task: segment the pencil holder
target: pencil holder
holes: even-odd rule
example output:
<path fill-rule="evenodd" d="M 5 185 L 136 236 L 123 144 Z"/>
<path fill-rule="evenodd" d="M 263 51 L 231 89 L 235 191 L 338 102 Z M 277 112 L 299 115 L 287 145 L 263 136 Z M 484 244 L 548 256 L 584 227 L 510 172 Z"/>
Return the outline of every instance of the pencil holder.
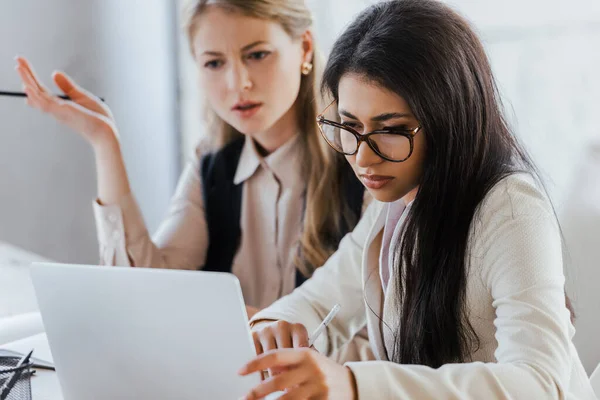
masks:
<path fill-rule="evenodd" d="M 6 383 L 10 380 L 14 373 L 20 373 L 19 377 L 11 387 L 5 400 L 32 400 L 31 385 L 31 376 L 32 374 L 31 363 L 28 363 L 16 368 L 20 358 L 14 357 L 0 357 L 0 389 L 4 387 Z"/>

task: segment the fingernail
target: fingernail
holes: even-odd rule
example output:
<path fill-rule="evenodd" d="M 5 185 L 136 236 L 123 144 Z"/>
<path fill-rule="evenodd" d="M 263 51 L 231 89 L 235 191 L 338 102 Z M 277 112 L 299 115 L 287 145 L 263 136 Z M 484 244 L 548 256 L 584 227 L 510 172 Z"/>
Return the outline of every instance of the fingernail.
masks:
<path fill-rule="evenodd" d="M 238 369 L 238 374 L 241 375 L 245 375 L 246 371 L 247 371 L 247 367 L 242 367 L 239 371 Z"/>

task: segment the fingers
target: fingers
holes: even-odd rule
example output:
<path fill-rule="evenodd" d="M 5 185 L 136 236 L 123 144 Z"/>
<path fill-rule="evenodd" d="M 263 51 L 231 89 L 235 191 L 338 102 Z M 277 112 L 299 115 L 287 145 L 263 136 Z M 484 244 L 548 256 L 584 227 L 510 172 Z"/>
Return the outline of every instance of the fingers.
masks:
<path fill-rule="evenodd" d="M 291 389 L 288 389 L 286 393 L 279 398 L 279 400 L 298 400 L 311 399 L 315 394 L 323 392 L 323 389 L 319 383 L 315 382 L 307 382 Z"/>
<path fill-rule="evenodd" d="M 264 353 L 258 356 L 245 365 L 239 372 L 240 375 L 247 375 L 265 370 L 273 369 L 277 369 L 296 366 L 306 358 L 311 351 L 307 349 L 281 349 Z"/>
<path fill-rule="evenodd" d="M 24 85 L 24 90 L 27 88 L 34 93 L 37 93 L 41 97 L 48 97 L 48 101 L 55 97 L 40 82 L 28 61 L 21 57 L 17 57 L 18 64 L 15 69 L 16 69 Z M 53 79 L 57 86 L 68 96 L 73 100 L 81 104 L 81 100 L 88 100 L 91 104 L 100 102 L 97 98 L 81 88 L 69 77 L 65 74 L 61 72 L 54 72 Z M 103 111 L 101 106 L 89 106 L 85 107 L 99 113 Z"/>
<path fill-rule="evenodd" d="M 33 90 L 38 91 L 38 85 L 26 70 L 25 68 L 21 66 L 17 66 L 15 69 L 19 75 L 24 86 Z"/>
<path fill-rule="evenodd" d="M 257 354 L 261 354 L 275 349 L 290 348 L 299 348 L 308 347 L 308 334 L 305 327 L 301 324 L 291 324 L 285 321 L 278 321 L 267 325 L 257 331 L 253 332 L 253 339 Z"/>
<path fill-rule="evenodd" d="M 74 80 L 65 73 L 61 71 L 55 71 L 52 75 L 54 81 L 56 85 L 59 89 L 73 100 L 79 103 L 82 102 L 79 100 L 85 99 L 89 100 L 94 103 L 100 103 L 101 101 L 97 96 L 79 86 Z"/>
<path fill-rule="evenodd" d="M 75 84 L 73 80 L 64 73 L 58 71 L 53 73 L 52 77 L 57 87 L 65 94 L 70 97 L 72 97 L 82 93 L 82 90 Z"/>
<path fill-rule="evenodd" d="M 308 347 L 309 341 L 308 333 L 306 329 L 303 325 L 299 324 L 295 324 L 296 326 L 292 328 L 292 347 L 297 348 Z"/>
<path fill-rule="evenodd" d="M 27 72 L 25 68 L 21 66 L 18 66 L 15 68 L 20 77 L 24 87 L 24 91 L 26 89 L 30 89 L 30 91 L 38 92 L 40 91 L 38 85 L 28 72 Z"/>
<path fill-rule="evenodd" d="M 27 104 L 31 106 L 39 109 L 45 112 L 55 110 L 58 105 L 62 104 L 62 100 L 56 98 L 48 94 L 45 88 L 38 80 L 26 59 L 19 57 L 18 59 L 17 57 L 18 65 L 16 69 L 24 85 L 23 89 L 27 96 Z"/>
<path fill-rule="evenodd" d="M 261 344 L 260 339 L 257 332 L 253 332 L 252 335 L 255 347 L 256 353 L 258 355 L 262 354 L 264 351 Z"/>
<path fill-rule="evenodd" d="M 24 88 L 24 90 L 27 96 L 27 104 L 44 112 L 54 112 L 61 103 L 62 105 L 62 100 L 55 98 L 28 86 Z"/>
<path fill-rule="evenodd" d="M 260 337 L 260 342 L 264 353 L 268 352 L 268 351 L 277 349 L 277 345 L 276 341 L 275 336 L 274 336 L 270 334 L 265 334 Z"/>
<path fill-rule="evenodd" d="M 292 348 L 292 336 L 291 327 L 288 323 L 279 327 L 275 332 L 275 337 L 277 348 Z"/>
<path fill-rule="evenodd" d="M 311 376 L 311 370 L 307 368 L 297 368 L 286 371 L 286 372 L 266 380 L 259 385 L 252 389 L 250 393 L 246 397 L 247 400 L 260 399 L 270 394 L 278 391 L 282 391 L 288 388 L 292 388 L 308 381 Z"/>
<path fill-rule="evenodd" d="M 25 83 L 28 84 L 35 89 L 39 91 L 48 91 L 41 83 L 28 60 L 22 57 L 17 57 L 16 59 L 18 64 L 18 68 L 22 69 L 26 78 Z"/>
<path fill-rule="evenodd" d="M 53 116 L 60 122 L 69 126 L 70 128 L 87 136 L 93 132 L 104 132 L 116 130 L 113 123 L 110 119 L 95 113 L 71 101 L 65 101 L 50 95 L 42 93 L 26 87 L 25 92 L 27 95 L 27 104 Z"/>

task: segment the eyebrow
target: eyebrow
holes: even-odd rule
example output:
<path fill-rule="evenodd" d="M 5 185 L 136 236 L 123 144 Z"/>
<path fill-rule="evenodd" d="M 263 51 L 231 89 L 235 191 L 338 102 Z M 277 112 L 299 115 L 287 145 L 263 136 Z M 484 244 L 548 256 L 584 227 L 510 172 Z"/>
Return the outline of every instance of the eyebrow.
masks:
<path fill-rule="evenodd" d="M 411 117 L 412 115 L 408 113 L 403 113 L 393 112 L 391 113 L 386 113 L 380 114 L 371 118 L 371 122 L 383 122 L 387 121 L 391 119 L 395 119 Z M 352 119 L 359 120 L 358 118 L 346 110 L 340 109 L 339 114 L 347 117 Z"/>
<path fill-rule="evenodd" d="M 261 44 L 266 44 L 267 42 L 268 41 L 261 40 L 249 44 L 241 48 L 241 51 L 244 52 L 249 50 L 252 48 Z M 219 56 L 223 54 L 223 53 L 215 51 L 206 51 L 201 54 L 204 55 L 215 56 Z"/>

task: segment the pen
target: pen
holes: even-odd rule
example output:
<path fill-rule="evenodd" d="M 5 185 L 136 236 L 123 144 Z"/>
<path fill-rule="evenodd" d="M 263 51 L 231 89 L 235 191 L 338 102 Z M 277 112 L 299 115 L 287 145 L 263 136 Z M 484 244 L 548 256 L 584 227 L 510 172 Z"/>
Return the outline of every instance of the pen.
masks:
<path fill-rule="evenodd" d="M 336 304 L 325 318 L 317 328 L 313 332 L 309 339 L 309 347 L 312 347 L 314 343 L 322 333 L 331 321 L 336 315 L 339 311 L 341 307 L 339 304 Z"/>
<path fill-rule="evenodd" d="M 27 364 L 34 350 L 31 350 L 28 354 L 23 356 L 19 361 L 14 369 L 15 371 L 13 372 L 11 377 L 7 379 L 7 380 L 0 390 L 0 400 L 5 400 L 23 372 L 25 364 Z"/>
<path fill-rule="evenodd" d="M 341 307 L 339 304 L 335 304 L 331 310 L 325 318 L 320 324 L 313 332 L 309 339 L 308 348 L 312 347 L 314 343 L 322 333 L 330 322 L 336 315 L 339 311 Z M 265 370 L 261 372 L 263 381 L 269 375 L 269 371 Z"/>
<path fill-rule="evenodd" d="M 27 97 L 27 94 L 23 92 L 7 91 L 0 91 L 0 95 L 6 96 L 17 97 Z M 55 95 L 55 96 L 65 100 L 72 100 L 69 96 L 65 95 Z M 104 102 L 104 98 L 99 98 L 100 100 Z"/>
<path fill-rule="evenodd" d="M 55 371 L 54 365 L 50 362 L 38 359 L 35 357 L 30 357 L 31 368 L 43 369 L 46 370 L 51 370 Z M 22 353 L 6 349 L 0 349 L 0 358 L 7 357 L 20 358 L 24 355 Z M 3 372 L 5 373 L 8 371 L 4 370 Z"/>

